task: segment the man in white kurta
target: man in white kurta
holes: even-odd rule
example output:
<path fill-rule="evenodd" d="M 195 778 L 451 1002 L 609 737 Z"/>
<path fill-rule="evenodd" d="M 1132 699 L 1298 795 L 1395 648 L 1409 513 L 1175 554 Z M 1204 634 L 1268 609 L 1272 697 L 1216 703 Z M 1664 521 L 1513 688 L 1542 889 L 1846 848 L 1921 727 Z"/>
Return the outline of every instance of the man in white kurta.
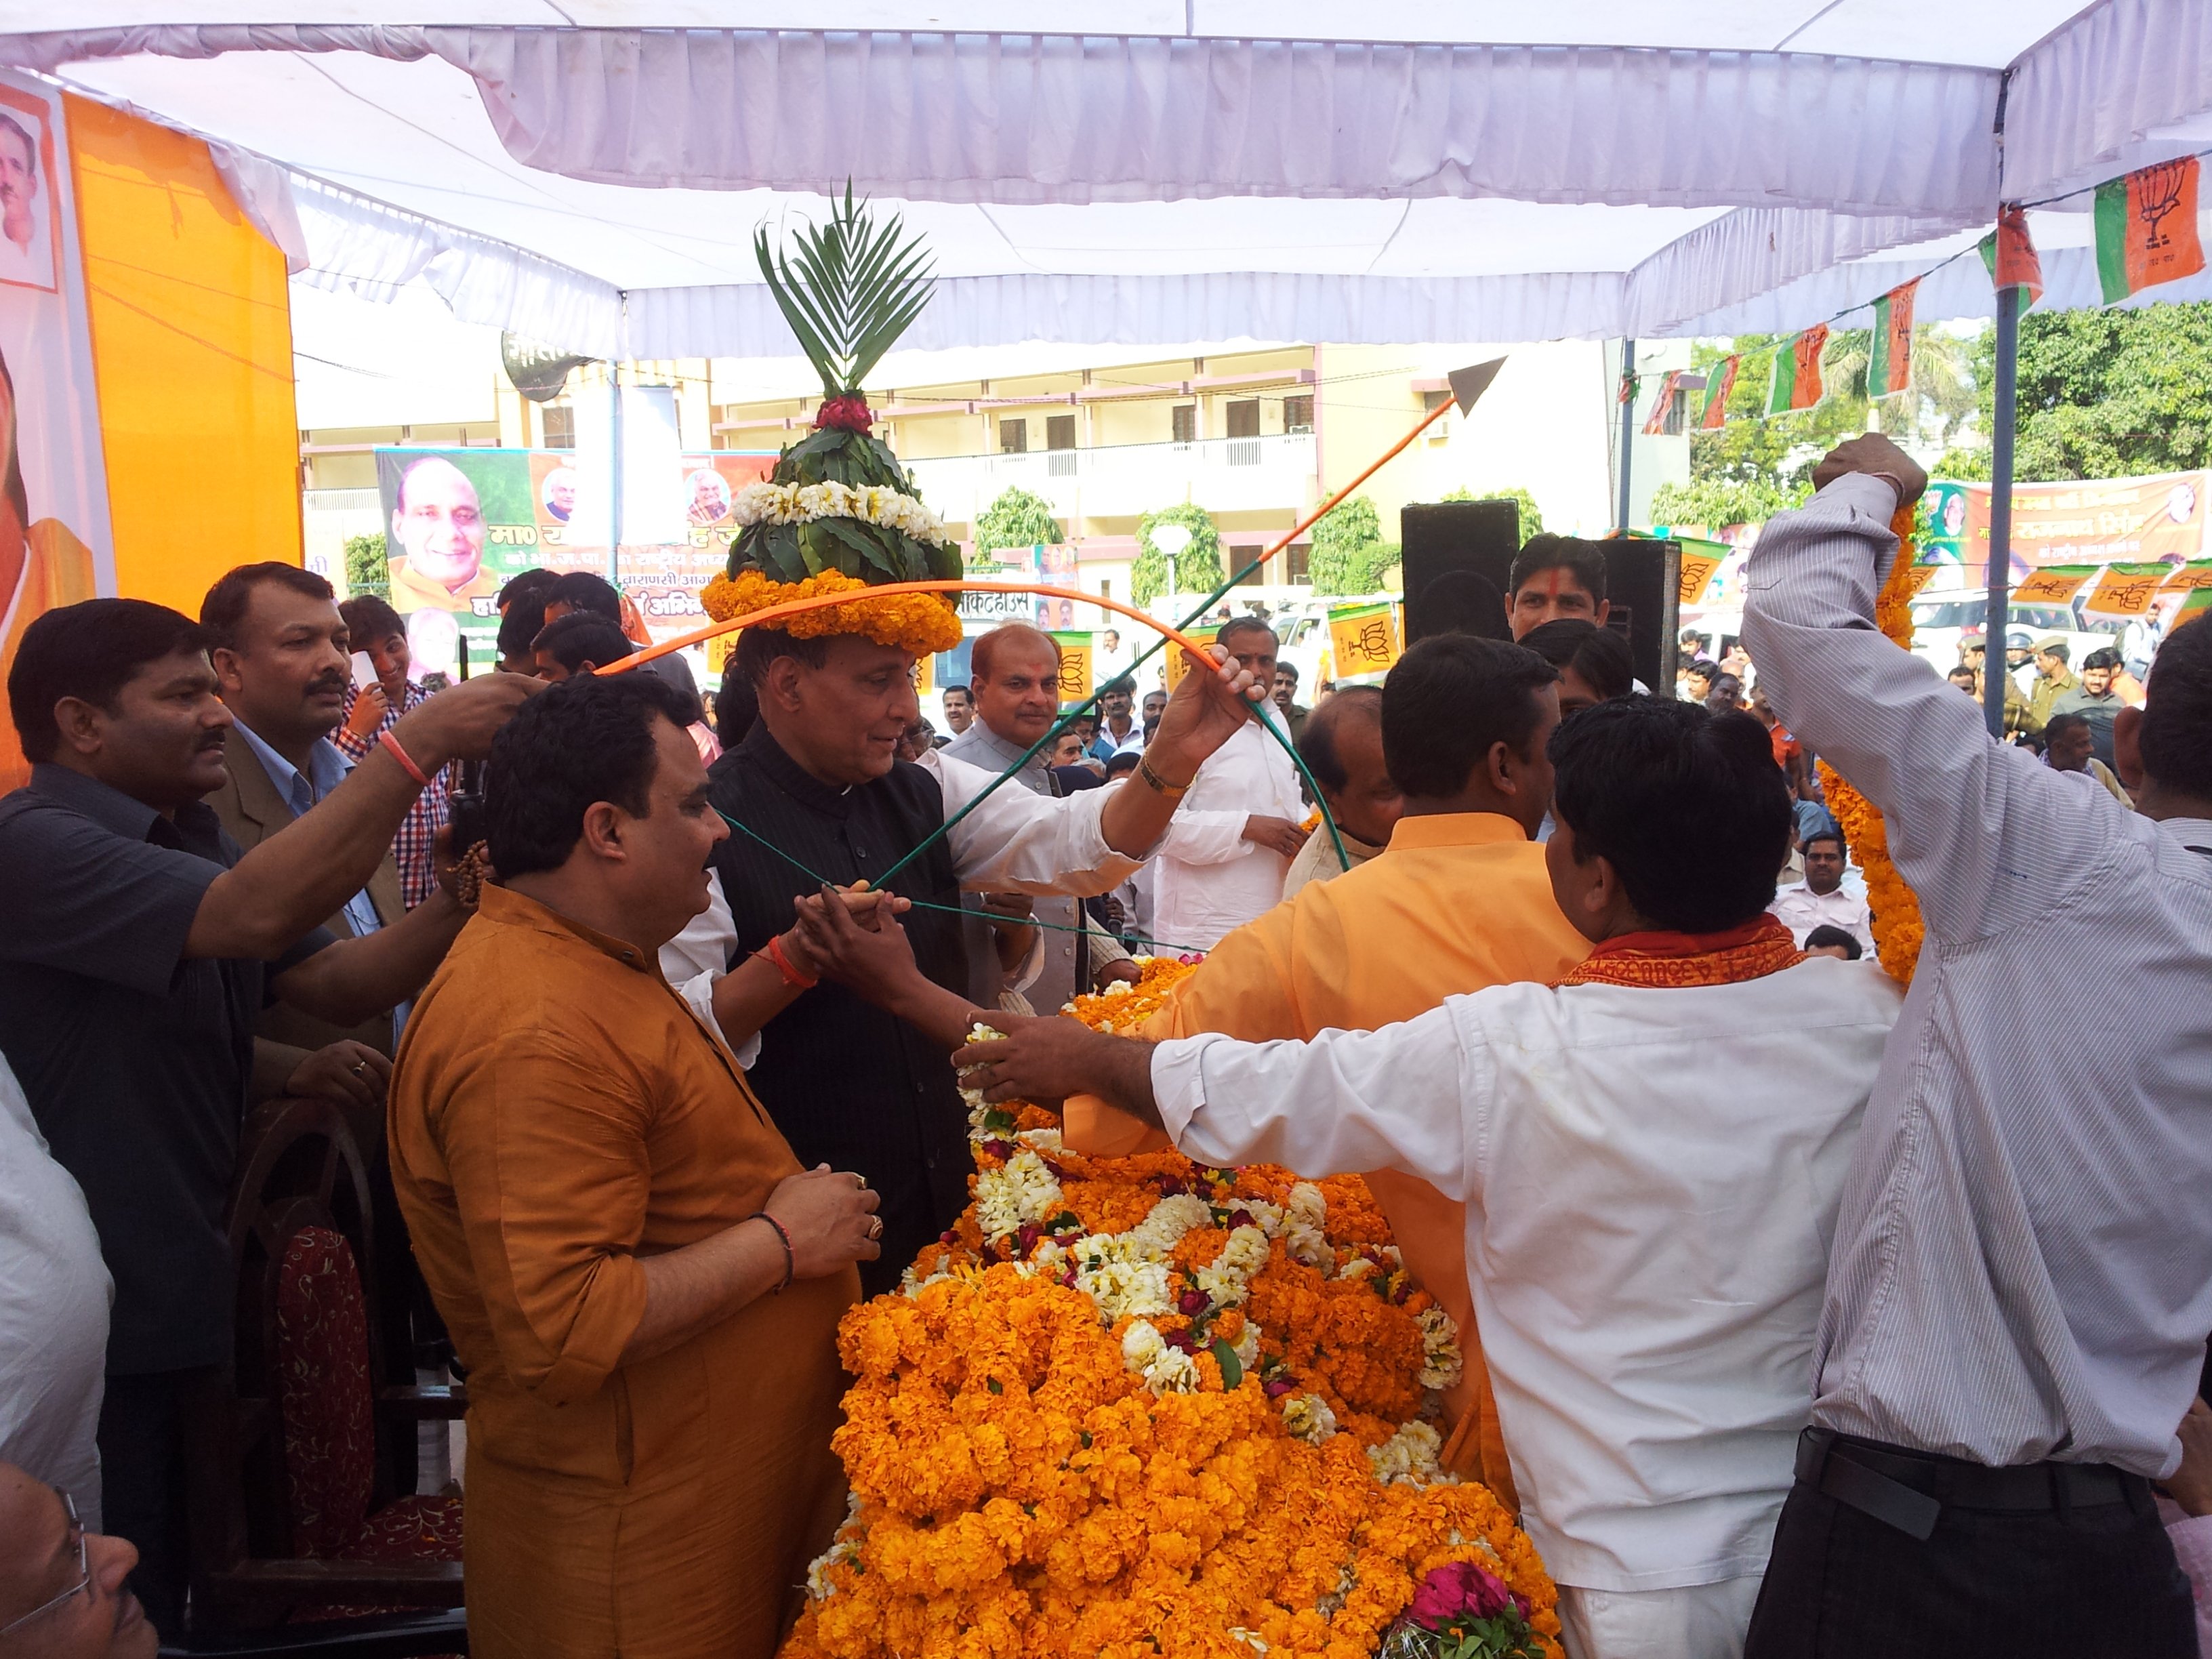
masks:
<path fill-rule="evenodd" d="M 1561 985 L 1497 985 L 1375 1032 L 1327 1031 L 1311 1042 L 1250 1044 L 1206 1035 L 1145 1047 L 1045 1020 L 962 1052 L 958 1064 L 984 1063 L 988 1092 L 1052 1097 L 1076 1079 L 1164 1127 L 1184 1154 L 1210 1165 L 1275 1163 L 1310 1176 L 1386 1167 L 1419 1176 L 1467 1204 L 1468 1274 L 1527 1528 L 1562 1592 L 1559 1608 L 1575 1659 L 1733 1659 L 1741 1648 L 1811 1401 L 1811 1348 L 1842 1182 L 1900 993 L 1875 963 L 1803 958 L 1780 923 L 1763 914 L 1787 835 L 1788 799 L 1759 726 L 1747 716 L 1631 698 L 1577 714 L 1553 741 L 1559 828 L 1547 852 L 1560 907 L 1597 948 Z"/>
<path fill-rule="evenodd" d="M 1252 719 L 1201 764 L 1154 859 L 1156 884 L 1152 936 L 1167 951 L 1209 951 L 1224 936 L 1280 902 L 1286 872 L 1306 839 L 1301 826 L 1309 812 L 1272 703 L 1261 703 Z M 1224 623 L 1216 641 L 1261 684 L 1272 684 L 1277 644 L 1273 629 L 1254 617 Z"/>

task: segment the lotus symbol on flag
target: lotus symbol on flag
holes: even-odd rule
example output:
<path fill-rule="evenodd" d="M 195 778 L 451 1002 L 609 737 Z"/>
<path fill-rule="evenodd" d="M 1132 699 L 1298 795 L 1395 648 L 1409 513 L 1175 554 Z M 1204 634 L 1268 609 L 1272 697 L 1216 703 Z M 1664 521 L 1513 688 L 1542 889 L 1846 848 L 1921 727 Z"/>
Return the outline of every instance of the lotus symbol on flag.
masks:
<path fill-rule="evenodd" d="M 2153 249 L 2170 246 L 2170 239 L 2160 233 L 2160 227 L 2180 204 L 2187 173 L 2187 158 L 2148 167 L 2140 171 L 2142 180 L 2138 212 L 2146 231 L 2145 248 Z"/>

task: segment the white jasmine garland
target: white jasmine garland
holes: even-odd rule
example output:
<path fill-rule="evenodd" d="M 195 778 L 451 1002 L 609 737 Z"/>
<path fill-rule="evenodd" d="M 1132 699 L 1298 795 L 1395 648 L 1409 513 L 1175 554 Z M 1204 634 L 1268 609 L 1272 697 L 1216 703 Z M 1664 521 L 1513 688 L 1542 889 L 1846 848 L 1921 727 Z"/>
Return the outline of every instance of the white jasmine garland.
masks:
<path fill-rule="evenodd" d="M 1401 1425 L 1386 1442 L 1367 1449 L 1367 1455 L 1376 1477 L 1383 1484 L 1427 1486 L 1445 1479 L 1437 1462 L 1443 1442 L 1437 1431 L 1430 1424 L 1417 1419 Z"/>
<path fill-rule="evenodd" d="M 1425 1364 L 1417 1378 L 1424 1388 L 1438 1390 L 1454 1386 L 1462 1379 L 1463 1363 L 1455 1323 L 1442 1307 L 1432 1305 L 1416 1316 L 1422 1333 Z"/>
<path fill-rule="evenodd" d="M 1156 1395 L 1196 1390 L 1200 1375 L 1190 1356 L 1168 1344 L 1158 1330 L 1147 1321 L 1140 1319 L 1132 1324 L 1123 1336 L 1122 1349 L 1125 1363 L 1139 1374 Z"/>
<path fill-rule="evenodd" d="M 976 1176 L 975 1196 L 978 1221 L 987 1240 L 994 1242 L 1017 1234 L 1024 1224 L 1041 1224 L 1059 1213 L 1065 1205 L 1060 1183 L 1036 1152 L 1025 1148 L 1012 1154 L 1000 1169 L 982 1171 Z"/>
<path fill-rule="evenodd" d="M 1297 1261 L 1326 1273 L 1334 1267 L 1335 1255 L 1324 1231 L 1327 1211 L 1326 1198 L 1316 1186 L 1303 1181 L 1293 1187 L 1281 1225 L 1281 1237 L 1288 1254 Z"/>
<path fill-rule="evenodd" d="M 943 521 L 913 496 L 881 486 L 853 487 L 830 480 L 816 484 L 790 485 L 761 482 L 744 486 L 732 497 L 732 518 L 740 527 L 762 523 L 778 525 L 806 523 L 830 518 L 848 518 L 902 532 L 917 540 L 940 544 L 948 539 Z"/>
<path fill-rule="evenodd" d="M 830 1569 L 842 1561 L 856 1559 L 866 1530 L 857 1524 L 862 1500 L 857 1492 L 848 1492 L 848 1511 L 830 1548 L 809 1564 L 806 1579 L 806 1594 L 811 1601 L 824 1601 L 836 1588 L 828 1576 Z"/>
<path fill-rule="evenodd" d="M 1337 1421 L 1329 1406 L 1317 1395 L 1307 1392 L 1285 1395 L 1280 1414 L 1286 1431 L 1293 1436 L 1317 1446 L 1337 1432 Z"/>

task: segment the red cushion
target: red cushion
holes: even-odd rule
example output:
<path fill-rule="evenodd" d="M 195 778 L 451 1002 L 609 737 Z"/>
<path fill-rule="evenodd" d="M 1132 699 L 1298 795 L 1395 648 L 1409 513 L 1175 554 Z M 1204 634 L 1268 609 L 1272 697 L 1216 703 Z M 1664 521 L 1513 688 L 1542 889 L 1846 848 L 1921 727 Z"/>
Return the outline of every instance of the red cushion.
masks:
<path fill-rule="evenodd" d="M 368 1518 L 356 1540 L 343 1553 L 345 1559 L 387 1563 L 461 1561 L 463 1502 L 459 1496 L 410 1495 L 395 1500 Z"/>
<path fill-rule="evenodd" d="M 276 1297 L 276 1354 L 279 1406 L 289 1489 L 295 1554 L 305 1558 L 337 1558 L 362 1534 L 374 1490 L 374 1424 L 364 1297 L 353 1253 L 345 1237 L 327 1228 L 308 1227 L 292 1236 L 281 1262 Z"/>

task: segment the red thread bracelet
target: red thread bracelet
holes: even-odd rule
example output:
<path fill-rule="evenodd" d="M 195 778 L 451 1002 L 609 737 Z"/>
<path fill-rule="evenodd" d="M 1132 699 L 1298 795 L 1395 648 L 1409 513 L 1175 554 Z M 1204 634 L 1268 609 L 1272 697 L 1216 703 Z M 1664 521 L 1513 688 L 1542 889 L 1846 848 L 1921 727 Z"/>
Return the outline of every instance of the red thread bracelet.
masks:
<path fill-rule="evenodd" d="M 786 1262 L 786 1273 L 782 1282 L 775 1287 L 775 1293 L 779 1294 L 793 1282 L 795 1271 L 795 1258 L 790 1237 L 784 1226 L 763 1209 L 744 1218 L 747 1222 L 757 1219 L 767 1222 L 775 1232 L 782 1246 Z"/>
<path fill-rule="evenodd" d="M 772 936 L 764 950 L 781 974 L 786 984 L 801 989 L 813 988 L 819 982 L 818 976 L 806 976 L 791 963 L 782 949 L 780 936 Z"/>
<path fill-rule="evenodd" d="M 427 789 L 431 780 L 407 753 L 389 728 L 380 733 L 379 745 L 392 756 L 416 784 Z"/>

